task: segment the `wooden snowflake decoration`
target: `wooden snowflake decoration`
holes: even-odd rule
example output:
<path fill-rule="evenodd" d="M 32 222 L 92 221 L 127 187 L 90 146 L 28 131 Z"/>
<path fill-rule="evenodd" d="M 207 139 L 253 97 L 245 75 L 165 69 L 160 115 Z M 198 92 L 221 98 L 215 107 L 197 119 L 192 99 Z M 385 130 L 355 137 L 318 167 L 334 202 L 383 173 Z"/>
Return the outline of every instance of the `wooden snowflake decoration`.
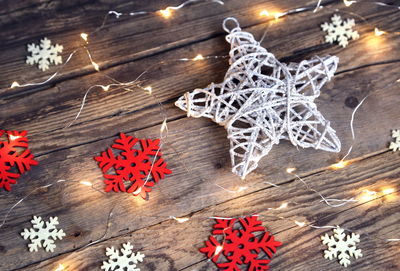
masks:
<path fill-rule="evenodd" d="M 103 261 L 101 268 L 107 271 L 119 270 L 134 271 L 140 271 L 140 269 L 136 266 L 139 262 L 143 262 L 145 255 L 138 252 L 133 254 L 133 247 L 130 242 L 123 244 L 121 250 L 114 249 L 114 247 L 108 248 L 106 250 L 106 255 L 110 259 L 107 261 Z"/>
<path fill-rule="evenodd" d="M 206 243 L 206 247 L 200 248 L 200 252 L 205 253 L 217 266 L 221 270 L 244 270 L 255 271 L 268 270 L 268 265 L 273 255 L 276 251 L 276 248 L 283 244 L 275 240 L 274 238 L 261 224 L 256 215 L 243 218 L 235 219 L 216 219 L 216 223 L 213 228 L 212 235 Z M 245 267 L 248 269 L 240 269 Z"/>
<path fill-rule="evenodd" d="M 328 246 L 328 249 L 324 251 L 324 255 L 326 259 L 332 260 L 334 258 L 338 258 L 340 264 L 346 267 L 350 264 L 350 257 L 354 257 L 356 259 L 362 256 L 361 249 L 356 249 L 356 243 L 360 242 L 360 235 L 353 233 L 350 235 L 345 234 L 343 229 L 338 226 L 336 229 L 333 229 L 334 235 L 329 237 L 328 233 L 321 237 L 322 243 Z"/>
<path fill-rule="evenodd" d="M 61 240 L 65 235 L 63 229 L 57 230 L 56 226 L 59 224 L 58 217 L 50 217 L 49 221 L 45 222 L 39 217 L 34 216 L 31 222 L 33 227 L 29 229 L 25 229 L 21 234 L 25 240 L 30 239 L 31 243 L 27 245 L 29 246 L 29 252 L 38 251 L 38 247 L 44 247 L 47 252 L 53 252 L 56 246 L 54 242 L 57 238 Z"/>
<path fill-rule="evenodd" d="M 359 38 L 358 32 L 352 29 L 355 25 L 354 19 L 348 19 L 344 21 L 339 15 L 335 14 L 331 19 L 331 23 L 324 22 L 321 27 L 323 31 L 327 32 L 325 38 L 326 42 L 331 43 L 337 41 L 340 46 L 345 47 L 347 46 L 350 39 L 354 40 Z"/>
<path fill-rule="evenodd" d="M 22 174 L 30 169 L 32 165 L 38 165 L 38 162 L 35 160 L 33 155 L 28 148 L 28 143 L 27 132 L 25 131 L 20 132 L 16 131 L 12 131 L 0 130 L 0 188 L 4 188 L 5 190 L 10 191 L 11 189 L 11 185 L 16 183 L 17 180 Z"/>
<path fill-rule="evenodd" d="M 32 65 L 38 64 L 38 68 L 44 71 L 48 70 L 50 64 L 58 65 L 62 63 L 62 56 L 57 55 L 63 51 L 63 46 L 58 44 L 54 45 L 51 45 L 51 41 L 45 37 L 40 41 L 40 45 L 33 44 L 28 44 L 27 51 L 32 55 L 27 56 L 26 63 Z"/>
<path fill-rule="evenodd" d="M 120 138 L 116 139 L 114 144 L 100 155 L 95 158 L 102 170 L 106 186 L 105 191 L 108 192 L 112 190 L 116 192 L 123 192 L 132 193 L 136 196 L 140 194 L 143 199 L 146 199 L 147 195 L 152 189 L 155 183 L 164 178 L 166 174 L 170 174 L 173 172 L 167 166 L 166 162 L 163 160 L 159 145 L 160 139 L 153 140 L 149 139 L 139 139 L 120 133 Z M 140 141 L 141 149 L 134 148 Z M 113 150 L 120 152 L 117 156 L 114 155 Z"/>
<path fill-rule="evenodd" d="M 223 27 L 229 33 L 225 39 L 231 44 L 230 57 L 230 66 L 222 83 L 218 84 L 213 83 L 204 89 L 197 89 L 180 97 L 175 104 L 192 117 L 207 117 L 226 128 L 230 142 L 230 154 L 233 172 L 243 178 L 257 167 L 260 159 L 268 154 L 274 144 L 278 144 L 281 139 L 290 140 L 293 145 L 305 148 L 312 148 L 335 152 L 340 152 L 340 142 L 334 129 L 318 110 L 314 101 L 320 94 L 321 87 L 333 76 L 339 59 L 335 56 L 317 57 L 297 63 L 284 64 L 280 62 L 254 39 L 252 34 L 242 31 L 236 19 L 227 17 L 224 21 Z M 226 24 L 231 20 L 237 25 L 231 30 L 227 29 Z"/>
<path fill-rule="evenodd" d="M 392 136 L 394 139 L 394 141 L 390 143 L 389 149 L 393 150 L 393 152 L 398 151 L 400 150 L 400 130 L 393 130 L 392 132 Z"/>

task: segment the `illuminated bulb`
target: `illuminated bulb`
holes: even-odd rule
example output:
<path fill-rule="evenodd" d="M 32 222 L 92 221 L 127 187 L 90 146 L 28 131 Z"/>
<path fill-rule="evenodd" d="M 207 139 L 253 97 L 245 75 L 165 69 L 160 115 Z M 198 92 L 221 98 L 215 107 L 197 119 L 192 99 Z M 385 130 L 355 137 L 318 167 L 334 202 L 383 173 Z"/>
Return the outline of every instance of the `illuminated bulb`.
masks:
<path fill-rule="evenodd" d="M 167 130 L 168 132 L 167 121 L 165 118 L 161 126 L 160 131 L 161 133 L 165 131 L 163 130 Z"/>
<path fill-rule="evenodd" d="M 165 18 L 169 18 L 172 14 L 171 10 L 169 9 L 171 8 L 165 8 L 167 9 L 159 10 L 159 11 L 161 15 Z"/>
<path fill-rule="evenodd" d="M 375 27 L 374 32 L 375 32 L 375 36 L 380 36 L 384 34 L 386 34 L 386 32 L 384 31 L 379 30 L 377 27 Z"/>
<path fill-rule="evenodd" d="M 104 91 L 108 91 L 110 86 L 109 85 L 105 86 L 102 85 L 101 87 L 103 90 Z"/>
<path fill-rule="evenodd" d="M 87 186 L 92 186 L 92 183 L 91 183 L 87 181 L 80 181 L 80 184 Z"/>
<path fill-rule="evenodd" d="M 191 60 L 194 60 L 192 61 L 204 60 L 204 57 L 200 54 L 199 54 Z"/>
<path fill-rule="evenodd" d="M 11 85 L 11 88 L 20 87 L 20 84 L 18 82 L 14 81 Z"/>
<path fill-rule="evenodd" d="M 223 249 L 223 246 L 219 245 L 218 245 L 215 250 L 215 251 L 214 255 L 218 255 Z"/>
<path fill-rule="evenodd" d="M 137 195 L 141 193 L 142 189 L 142 187 L 140 187 L 135 191 L 132 193 L 135 195 Z"/>
<path fill-rule="evenodd" d="M 382 192 L 384 195 L 387 195 L 392 193 L 395 192 L 395 189 L 391 188 L 385 188 L 387 189 L 383 189 Z"/>
<path fill-rule="evenodd" d="M 173 217 L 173 219 L 174 219 L 179 223 L 183 223 L 189 221 L 189 218 L 179 218 Z"/>
<path fill-rule="evenodd" d="M 356 3 L 356 1 L 343 0 L 344 3 L 346 7 L 348 7 L 352 5 L 354 3 Z"/>
<path fill-rule="evenodd" d="M 284 13 L 276 12 L 275 14 L 274 12 L 274 17 L 276 21 L 281 17 L 285 15 Z"/>
<path fill-rule="evenodd" d="M 148 91 L 149 94 L 152 94 L 152 87 L 150 86 L 148 86 L 143 89 L 147 91 Z"/>
<path fill-rule="evenodd" d="M 17 139 L 21 137 L 20 136 L 16 136 L 9 134 L 8 137 L 9 135 L 9 140 L 12 141 Z"/>
<path fill-rule="evenodd" d="M 363 192 L 364 192 L 360 199 L 365 202 L 370 201 L 376 198 L 376 196 L 377 192 L 368 190 L 364 190 Z"/>
<path fill-rule="evenodd" d="M 58 264 L 60 265 L 53 271 L 61 271 L 65 269 L 63 265 L 62 264 Z"/>
<path fill-rule="evenodd" d="M 259 15 L 261 16 L 265 16 L 265 17 L 269 16 L 269 14 L 267 10 L 262 10 Z"/>
<path fill-rule="evenodd" d="M 336 169 L 340 169 L 343 168 L 349 164 L 349 162 L 348 161 L 344 161 L 342 160 L 337 163 L 331 165 L 330 168 L 336 170 Z"/>
<path fill-rule="evenodd" d="M 99 66 L 98 64 L 93 61 L 91 61 L 92 64 L 96 71 L 100 71 Z"/>
<path fill-rule="evenodd" d="M 296 169 L 297 168 L 288 168 L 287 167 L 286 172 L 290 174 L 294 172 Z"/>
<path fill-rule="evenodd" d="M 88 36 L 89 35 L 85 33 L 81 33 L 80 35 L 83 40 L 87 43 L 88 41 L 87 42 Z"/>
<path fill-rule="evenodd" d="M 284 202 L 286 203 L 282 203 L 277 209 L 281 209 L 286 208 L 288 207 L 288 203 Z"/>
<path fill-rule="evenodd" d="M 238 188 L 237 192 L 241 192 L 247 189 L 249 187 L 243 186 L 242 186 Z"/>
<path fill-rule="evenodd" d="M 293 222 L 300 227 L 303 227 L 307 224 L 304 222 L 300 222 L 296 220 Z"/>

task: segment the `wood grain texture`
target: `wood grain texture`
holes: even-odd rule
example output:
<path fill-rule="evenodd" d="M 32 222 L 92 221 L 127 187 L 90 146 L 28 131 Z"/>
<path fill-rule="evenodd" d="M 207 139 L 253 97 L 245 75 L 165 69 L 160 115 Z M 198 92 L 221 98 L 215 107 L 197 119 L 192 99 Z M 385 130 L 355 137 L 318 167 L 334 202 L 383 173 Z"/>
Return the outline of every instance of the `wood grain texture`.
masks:
<path fill-rule="evenodd" d="M 89 48 L 95 60 L 103 68 L 101 73 L 94 72 L 84 52 L 80 51 L 53 82 L 39 88 L 9 89 L 10 81 L 39 81 L 55 71 L 55 66 L 47 74 L 24 64 L 25 45 L 45 36 L 66 46 L 64 57 L 80 44 L 79 33 L 92 31 L 99 26 L 108 10 L 128 11 L 161 8 L 181 1 L 47 1 L 2 1 L 0 17 L 1 29 L 0 127 L 6 129 L 29 130 L 30 148 L 41 164 L 22 177 L 9 193 L 0 190 L 0 218 L 4 217 L 9 207 L 36 188 L 63 178 L 69 181 L 36 191 L 12 212 L 0 233 L 0 270 L 54 270 L 60 262 L 70 270 L 97 270 L 105 258 L 105 248 L 112 245 L 119 247 L 122 242 L 129 241 L 147 257 L 140 266 L 144 270 L 211 270 L 215 269 L 198 250 L 209 235 L 213 222 L 209 216 L 239 216 L 257 212 L 270 230 L 284 243 L 271 263 L 271 270 L 340 270 L 340 265 L 334 261 L 326 261 L 322 256 L 323 247 L 318 237 L 328 231 L 297 227 L 292 220 L 306 221 L 318 225 L 339 225 L 361 233 L 363 258 L 352 261 L 351 270 L 368 270 L 374 265 L 383 270 L 399 270 L 400 263 L 396 257 L 399 245 L 386 243 L 384 239 L 400 237 L 398 199 L 400 156 L 387 150 L 391 129 L 400 127 L 399 83 L 395 83 L 399 76 L 400 48 L 399 35 L 387 35 L 376 39 L 372 34 L 373 26 L 392 32 L 400 28 L 399 11 L 370 4 L 351 5 L 345 12 L 355 12 L 368 20 L 368 24 L 356 17 L 361 38 L 344 49 L 335 45 L 324 44 L 319 25 L 330 18 L 336 8 L 344 9 L 340 1 L 325 1 L 322 11 L 311 13 L 316 1 L 251 1 L 230 0 L 223 6 L 198 3 L 177 13 L 168 21 L 156 16 L 110 18 L 103 30 L 90 39 Z M 225 130 L 209 120 L 189 118 L 172 104 L 184 92 L 222 80 L 228 66 L 226 58 L 201 62 L 169 62 L 164 65 L 157 65 L 161 61 L 204 55 L 226 55 L 229 49 L 221 27 L 222 19 L 228 16 L 237 16 L 243 28 L 260 38 L 270 23 L 266 38 L 262 44 L 284 62 L 299 61 L 317 55 L 337 55 L 341 59 L 336 77 L 324 87 L 317 103 L 321 111 L 332 123 L 342 141 L 343 151 L 338 154 L 312 150 L 298 150 L 288 142 L 281 142 L 261 162 L 259 168 L 242 181 L 230 172 L 229 145 Z M 82 115 L 70 128 L 63 129 L 77 114 L 85 90 L 95 84 L 108 84 L 107 75 L 121 81 L 130 81 L 151 65 L 157 66 L 142 78 L 142 86 L 151 85 L 168 118 L 169 134 L 163 149 L 164 157 L 174 174 L 157 184 L 146 202 L 128 195 L 98 192 L 103 190 L 102 174 L 93 158 L 111 144 L 120 131 L 139 137 L 157 138 L 163 118 L 158 104 L 139 88 L 130 93 L 121 89 L 105 92 L 95 88 L 90 94 Z M 67 237 L 57 242 L 55 253 L 29 253 L 19 233 L 30 224 L 31 215 L 58 216 Z M 366 203 L 360 202 L 333 209 L 319 202 L 319 196 L 311 192 L 284 170 L 294 166 L 306 182 L 328 198 L 350 198 L 364 189 L 379 189 L 385 186 L 395 187 L 396 193 Z M 352 111 L 366 95 L 370 95 L 357 113 L 355 121 L 356 140 L 350 158 L 356 162 L 341 170 L 332 172 L 328 167 L 343 156 L 352 143 L 349 123 Z M 283 10 L 295 7 L 308 7 L 309 11 L 292 14 L 274 23 L 256 16 L 262 8 Z M 299 203 L 279 212 L 266 210 L 289 200 Z M 114 212 L 105 237 L 95 245 L 86 245 L 103 237 L 111 208 Z M 191 221 L 180 224 L 169 217 L 191 216 Z M 248 189 L 239 193 L 229 193 L 218 186 L 233 190 L 245 185 Z M 78 181 L 92 181 L 97 191 L 81 185 Z M 280 184 L 278 189 L 265 182 Z M 277 216 L 288 217 L 282 221 Z"/>

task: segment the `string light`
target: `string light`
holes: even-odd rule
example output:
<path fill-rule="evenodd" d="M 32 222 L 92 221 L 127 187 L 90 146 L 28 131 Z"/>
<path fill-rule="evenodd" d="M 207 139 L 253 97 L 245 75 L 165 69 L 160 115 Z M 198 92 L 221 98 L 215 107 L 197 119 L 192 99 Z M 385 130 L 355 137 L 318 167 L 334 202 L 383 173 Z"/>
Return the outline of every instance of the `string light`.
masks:
<path fill-rule="evenodd" d="M 191 60 L 194 60 L 192 61 L 204 60 L 204 57 L 200 54 L 199 54 Z"/>
<path fill-rule="evenodd" d="M 165 130 L 168 131 L 167 122 L 167 121 L 165 118 L 161 126 L 160 131 L 162 134 Z"/>
<path fill-rule="evenodd" d="M 10 142 L 11 141 L 15 140 L 19 138 L 21 137 L 19 136 L 15 136 L 11 134 L 8 134 Z"/>
<path fill-rule="evenodd" d="M 343 0 L 345 6 L 348 7 L 357 2 L 355 1 Z"/>
<path fill-rule="evenodd" d="M 186 217 L 180 218 L 178 216 L 178 218 L 174 216 L 171 216 L 171 218 L 175 220 L 179 223 L 183 223 L 189 221 L 190 219 Z"/>
<path fill-rule="evenodd" d="M 281 209 L 286 208 L 288 207 L 288 203 L 286 202 L 282 203 L 277 209 Z"/>
<path fill-rule="evenodd" d="M 375 36 L 380 36 L 386 34 L 386 32 L 384 31 L 379 30 L 376 26 L 374 30 Z"/>
<path fill-rule="evenodd" d="M 293 222 L 300 227 L 303 227 L 307 224 L 304 222 L 300 222 L 296 220 Z"/>
<path fill-rule="evenodd" d="M 222 245 L 218 245 L 215 250 L 215 251 L 214 255 L 217 256 L 215 255 L 219 255 L 219 253 L 223 250 L 223 246 Z"/>
<path fill-rule="evenodd" d="M 92 184 L 93 183 L 86 181 L 80 181 L 79 183 L 86 186 L 90 186 L 91 188 Z"/>
<path fill-rule="evenodd" d="M 107 85 L 105 86 L 101 85 L 102 90 L 106 92 L 107 91 L 109 90 L 110 86 L 111 85 Z"/>
<path fill-rule="evenodd" d="M 61 264 L 57 265 L 59 266 L 53 271 L 61 271 L 65 269 L 65 267 Z"/>
<path fill-rule="evenodd" d="M 135 196 L 141 193 L 142 189 L 142 187 L 140 187 L 132 193 L 134 194 L 132 195 L 136 195 Z"/>
<path fill-rule="evenodd" d="M 171 17 L 172 13 L 170 7 L 168 7 L 165 9 L 159 10 L 159 12 L 162 16 L 163 17 L 167 19 L 170 17 Z"/>
<path fill-rule="evenodd" d="M 246 186 L 240 186 L 237 190 L 237 192 L 241 192 L 249 188 Z"/>
<path fill-rule="evenodd" d="M 20 84 L 16 81 L 15 81 L 11 84 L 11 88 L 21 87 L 20 86 Z"/>
<path fill-rule="evenodd" d="M 81 33 L 80 35 L 83 40 L 87 43 L 88 43 L 88 34 L 84 33 Z"/>
<path fill-rule="evenodd" d="M 269 12 L 267 10 L 263 10 L 258 14 L 261 16 L 269 17 L 267 16 L 269 16 Z"/>
<path fill-rule="evenodd" d="M 152 94 L 152 87 L 150 86 L 148 86 L 143 89 L 145 90 L 150 94 Z"/>
<path fill-rule="evenodd" d="M 345 167 L 351 163 L 348 161 L 344 161 L 342 160 L 337 163 L 330 165 L 329 169 L 330 168 L 334 170 L 341 169 Z"/>
<path fill-rule="evenodd" d="M 290 174 L 294 172 L 296 169 L 297 168 L 288 168 L 287 167 L 286 172 Z"/>
<path fill-rule="evenodd" d="M 98 64 L 93 61 L 91 61 L 92 64 L 95 70 L 99 72 L 100 71 L 99 66 Z"/>
<path fill-rule="evenodd" d="M 362 195 L 360 197 L 360 201 L 365 202 L 371 201 L 375 199 L 377 196 L 377 192 L 375 191 L 371 191 L 367 189 L 366 189 L 362 191 Z"/>
<path fill-rule="evenodd" d="M 276 12 L 274 13 L 273 14 L 273 15 L 275 19 L 275 21 L 278 21 L 279 18 L 284 16 L 285 14 L 286 16 L 286 13 Z"/>
<path fill-rule="evenodd" d="M 393 188 L 386 188 L 382 190 L 382 193 L 385 195 L 391 194 L 395 192 L 395 189 Z"/>

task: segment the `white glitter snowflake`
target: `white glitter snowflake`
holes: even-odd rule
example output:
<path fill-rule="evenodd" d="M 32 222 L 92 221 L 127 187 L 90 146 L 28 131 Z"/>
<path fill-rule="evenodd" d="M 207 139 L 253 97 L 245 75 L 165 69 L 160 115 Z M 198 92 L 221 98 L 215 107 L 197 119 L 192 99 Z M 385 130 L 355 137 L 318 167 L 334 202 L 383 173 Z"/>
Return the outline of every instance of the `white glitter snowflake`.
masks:
<path fill-rule="evenodd" d="M 360 237 L 358 234 L 352 233 L 351 236 L 345 234 L 343 229 L 338 226 L 336 229 L 333 229 L 334 235 L 329 237 L 328 233 L 321 237 L 322 243 L 328 246 L 328 249 L 324 251 L 324 255 L 326 259 L 332 260 L 334 258 L 338 258 L 340 264 L 346 267 L 350 264 L 350 256 L 354 257 L 356 260 L 358 257 L 362 257 L 361 249 L 356 249 L 356 243 L 360 242 Z"/>
<path fill-rule="evenodd" d="M 54 242 L 57 238 L 61 240 L 65 235 L 63 229 L 57 230 L 56 225 L 60 224 L 58 223 L 58 217 L 50 217 L 49 221 L 46 222 L 46 225 L 44 225 L 45 222 L 39 217 L 34 216 L 31 222 L 33 227 L 29 229 L 25 229 L 21 234 L 26 241 L 28 238 L 32 241 L 28 246 L 30 252 L 34 251 L 38 251 L 38 247 L 44 247 L 47 252 L 53 252 L 56 246 Z M 43 246 L 41 245 L 43 240 Z"/>
<path fill-rule="evenodd" d="M 389 149 L 393 150 L 395 153 L 395 151 L 399 151 L 400 149 L 400 130 L 393 130 L 392 133 L 392 137 L 393 137 L 395 141 L 390 143 Z"/>
<path fill-rule="evenodd" d="M 114 249 L 114 247 L 108 248 L 106 250 L 106 254 L 110 259 L 107 261 L 103 261 L 103 266 L 102 264 L 101 269 L 105 269 L 107 271 L 119 270 L 132 271 L 140 271 L 140 268 L 136 268 L 136 264 L 139 262 L 142 262 L 145 255 L 138 252 L 136 254 L 132 252 L 133 247 L 130 242 L 123 244 L 121 250 Z"/>
<path fill-rule="evenodd" d="M 51 40 L 44 38 L 40 41 L 40 45 L 33 44 L 28 44 L 28 48 L 27 51 L 31 53 L 31 56 L 27 56 L 26 63 L 32 65 L 37 63 L 39 68 L 43 71 L 49 69 L 49 64 L 57 65 L 62 63 L 62 57 L 57 54 L 63 52 L 63 46 L 58 44 L 54 45 L 51 45 Z"/>
<path fill-rule="evenodd" d="M 359 38 L 358 32 L 352 29 L 355 25 L 354 19 L 348 19 L 344 21 L 342 19 L 339 15 L 335 14 L 331 19 L 331 23 L 324 22 L 321 26 L 323 30 L 328 33 L 325 37 L 326 42 L 333 43 L 334 41 L 338 41 L 339 45 L 343 47 L 347 46 L 350 39 L 354 40 Z"/>

